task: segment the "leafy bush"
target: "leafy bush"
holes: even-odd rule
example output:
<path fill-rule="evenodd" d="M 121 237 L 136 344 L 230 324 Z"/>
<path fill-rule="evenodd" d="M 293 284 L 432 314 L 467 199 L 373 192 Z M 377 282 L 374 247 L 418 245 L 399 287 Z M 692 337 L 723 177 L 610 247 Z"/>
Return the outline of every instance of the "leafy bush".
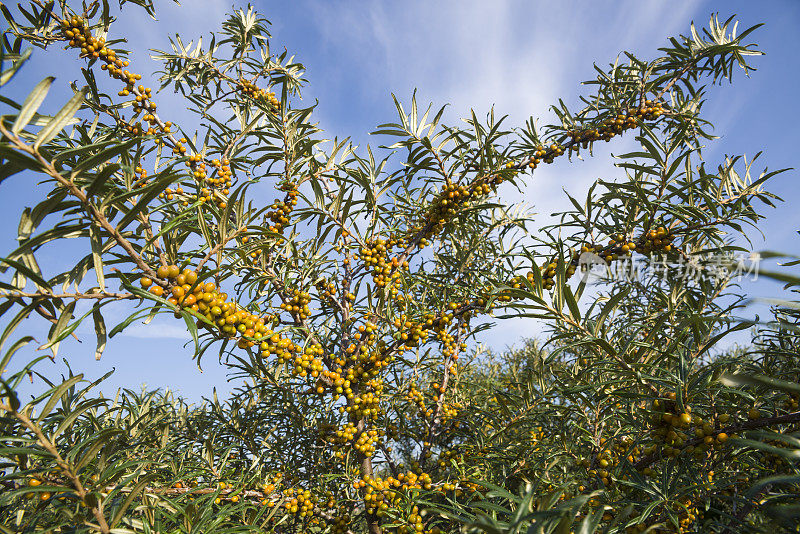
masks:
<path fill-rule="evenodd" d="M 34 49 L 67 44 L 87 83 L 52 117 L 37 113 L 54 79 L 43 79 L 21 104 L 2 96 L 0 182 L 20 173 L 38 176 L 41 202 L 22 211 L 16 248 L 2 257 L 2 406 L 0 515 L 4 532 L 429 532 L 714 532 L 791 530 L 797 522 L 798 459 L 797 307 L 789 300 L 775 308 L 775 321 L 758 326 L 750 346 L 720 351 L 725 335 L 755 326 L 734 319 L 745 298 L 730 270 L 717 268 L 762 217 L 758 209 L 777 199 L 763 188 L 776 171 L 751 174 L 754 159 L 728 158 L 712 170 L 700 159 L 710 124 L 701 116 L 707 84 L 727 82 L 759 52 L 730 19 L 670 40 L 652 62 L 630 55 L 598 72 L 578 111 L 558 103 L 554 125 L 507 128 L 504 117 L 470 115 L 463 128 L 442 124 L 443 111 L 396 102 L 398 117 L 373 132 L 386 146 L 359 152 L 345 139 L 325 143 L 310 108 L 300 104 L 304 68 L 287 53 L 273 54 L 265 19 L 250 9 L 233 11 L 206 48 L 173 40 L 172 49 L 153 56 L 162 64 L 159 90 L 142 86 L 117 38 L 107 2 L 88 2 L 81 8 L 37 0 L 13 13 L 2 5 L 8 28 L 3 35 L 1 84 L 9 82 Z M 122 391 L 113 399 L 101 396 L 82 374 L 71 374 L 23 405 L 18 388 L 56 349 L 84 321 L 93 321 L 99 359 L 110 337 L 164 312 L 184 322 L 193 339 L 195 358 L 214 353 L 243 384 L 226 400 L 191 406 L 167 393 Z M 533 230 L 528 211 L 496 195 L 503 182 L 521 186 L 534 170 L 557 159 L 591 155 L 593 145 L 623 135 L 635 137 L 641 149 L 619 157 L 615 181 L 598 180 L 554 225 Z M 468 344 L 494 318 L 535 317 L 549 328 L 543 341 L 499 356 L 476 353 Z M 157 94 L 168 87 L 179 92 L 203 129 L 192 135 L 157 110 Z M 66 271 L 44 274 L 36 257 L 68 239 L 82 257 Z M 589 286 L 581 267 L 626 265 L 633 258 L 652 268 L 634 277 L 606 275 L 601 285 Z M 33 337 L 18 332 L 47 325 L 46 355 L 19 361 Z M 128 311 L 128 317 L 108 330 L 104 316 L 107 305 Z M 280 191 L 270 206 L 257 201 L 271 187 Z M 688 266 L 709 277 L 685 278 Z M 131 1 L 153 13 L 152 2 Z"/>

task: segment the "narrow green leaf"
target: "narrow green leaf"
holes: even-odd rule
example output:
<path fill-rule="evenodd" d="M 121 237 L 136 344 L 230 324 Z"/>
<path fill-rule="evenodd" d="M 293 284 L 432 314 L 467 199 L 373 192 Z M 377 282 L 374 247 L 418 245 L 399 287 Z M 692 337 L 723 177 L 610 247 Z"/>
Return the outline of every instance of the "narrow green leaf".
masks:
<path fill-rule="evenodd" d="M 196 354 L 200 350 L 198 336 L 198 332 L 197 327 L 191 316 L 187 313 L 183 313 L 183 318 L 191 335 L 194 342 Z"/>
<path fill-rule="evenodd" d="M 578 534 L 592 534 L 596 532 L 601 521 L 605 510 L 601 507 L 594 511 L 585 518 L 581 524 L 579 529 Z"/>
<path fill-rule="evenodd" d="M 5 397 L 7 397 L 11 409 L 15 411 L 19 409 L 20 405 L 19 399 L 16 393 L 9 385 L 6 381 L 0 378 L 0 382 L 3 386 L 5 390 Z"/>
<path fill-rule="evenodd" d="M 93 318 L 97 339 L 97 343 L 95 357 L 96 360 L 100 360 L 107 343 L 107 335 L 105 322 L 100 311 L 100 307 L 96 306 L 92 313 L 93 313 Z"/>
<path fill-rule="evenodd" d="M 719 379 L 722 384 L 729 387 L 741 387 L 745 386 L 764 387 L 770 389 L 782 391 L 795 394 L 800 394 L 800 384 L 762 375 L 725 374 Z"/>
<path fill-rule="evenodd" d="M 37 419 L 36 422 L 39 423 L 49 414 L 66 391 L 75 384 L 83 379 L 83 374 L 78 374 L 70 378 L 52 390 L 49 399 L 41 410 Z"/>
<path fill-rule="evenodd" d="M 597 335 L 604 324 L 608 316 L 616 307 L 622 299 L 626 297 L 629 292 L 630 288 L 626 287 L 621 291 L 610 298 L 601 311 L 597 318 L 594 330 L 594 334 Z"/>
<path fill-rule="evenodd" d="M 0 347 L 1 349 L 5 342 L 17 327 L 38 305 L 38 303 L 33 303 L 26 306 L 19 312 L 14 317 L 7 325 L 0 338 Z M 8 303 L 4 303 L 10 308 L 13 304 L 10 300 Z"/>
<path fill-rule="evenodd" d="M 565 282 L 563 287 L 564 293 L 564 298 L 569 309 L 571 314 L 576 321 L 580 321 L 581 319 L 580 309 L 574 296 L 570 286 Z"/>
<path fill-rule="evenodd" d="M 47 282 L 42 278 L 41 274 L 32 269 L 28 262 L 31 260 L 25 261 L 18 261 L 8 258 L 0 258 L 0 272 L 5 271 L 5 267 L 8 266 L 13 267 L 17 272 L 29 279 L 33 280 L 36 285 L 42 287 L 48 287 Z M 22 259 L 23 254 L 21 254 L 19 259 Z"/>
<path fill-rule="evenodd" d="M 149 473 L 140 479 L 117 510 L 109 525 L 113 529 L 123 518 L 125 513 L 133 502 L 148 484 L 153 480 L 158 477 L 158 473 Z"/>
<path fill-rule="evenodd" d="M 84 413 L 91 408 L 105 404 L 108 400 L 101 398 L 95 398 L 84 402 L 63 419 L 51 437 L 51 439 L 55 439 L 68 428 L 72 428 L 74 421 Z"/>
<path fill-rule="evenodd" d="M 35 339 L 31 336 L 25 336 L 14 343 L 9 349 L 0 361 L 0 377 L 2 375 L 11 358 L 15 352 Z"/>
<path fill-rule="evenodd" d="M 68 326 L 73 314 L 76 305 L 76 301 L 73 301 L 67 304 L 50 333 L 49 340 L 45 345 L 41 346 L 39 350 L 42 350 L 50 347 L 57 346 L 59 342 L 69 335 L 75 328 L 77 325 L 77 321 L 71 329 Z M 54 352 L 58 351 L 54 348 Z"/>
<path fill-rule="evenodd" d="M 49 91 L 51 85 L 55 78 L 51 76 L 39 82 L 27 97 L 23 103 L 19 113 L 11 129 L 12 133 L 16 135 L 28 124 L 40 106 Z"/>
<path fill-rule="evenodd" d="M 0 73 L 0 86 L 2 86 L 9 82 L 13 77 L 19 70 L 22 65 L 28 60 L 32 52 L 32 48 L 28 48 L 21 54 L 19 58 L 14 61 L 12 61 L 12 65 L 6 70 Z"/>
<path fill-rule="evenodd" d="M 95 271 L 98 284 L 101 291 L 105 291 L 105 283 L 102 256 L 102 238 L 100 234 L 100 230 L 95 223 L 89 226 L 90 241 L 92 253 L 93 267 Z"/>
<path fill-rule="evenodd" d="M 111 438 L 115 435 L 124 432 L 120 429 L 106 429 L 90 437 L 87 441 L 95 440 L 93 444 L 83 451 L 81 458 L 75 462 L 74 467 L 76 471 L 80 471 L 92 461 L 96 458 L 98 451 L 108 444 Z"/>
<path fill-rule="evenodd" d="M 28 238 L 33 230 L 33 222 L 31 216 L 31 208 L 27 207 L 23 211 L 20 218 L 20 222 L 18 226 L 18 240 L 20 241 Z"/>
<path fill-rule="evenodd" d="M 53 139 L 69 122 L 81 107 L 89 87 L 84 87 L 70 99 L 67 103 L 39 133 L 33 147 L 37 152 L 43 144 Z"/>

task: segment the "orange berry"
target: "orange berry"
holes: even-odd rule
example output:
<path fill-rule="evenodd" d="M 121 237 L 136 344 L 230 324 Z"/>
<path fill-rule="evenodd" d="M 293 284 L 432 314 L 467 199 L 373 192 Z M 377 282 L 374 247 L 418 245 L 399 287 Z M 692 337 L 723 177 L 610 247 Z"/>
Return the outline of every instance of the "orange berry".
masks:
<path fill-rule="evenodd" d="M 189 285 L 194 284 L 197 280 L 197 275 L 198 274 L 193 271 L 186 269 L 185 269 L 183 273 L 185 277 L 186 283 L 191 284 Z"/>

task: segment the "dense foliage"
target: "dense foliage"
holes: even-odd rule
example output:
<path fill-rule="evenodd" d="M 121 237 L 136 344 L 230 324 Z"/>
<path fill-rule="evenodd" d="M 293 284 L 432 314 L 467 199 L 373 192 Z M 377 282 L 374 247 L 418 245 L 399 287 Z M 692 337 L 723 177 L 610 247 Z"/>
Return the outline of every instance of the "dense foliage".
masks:
<path fill-rule="evenodd" d="M 598 72 L 578 111 L 559 102 L 552 125 L 508 128 L 505 118 L 470 116 L 463 127 L 442 124 L 443 112 L 397 102 L 397 118 L 373 131 L 384 147 L 359 151 L 347 140 L 324 141 L 310 107 L 302 107 L 303 67 L 286 52 L 272 53 L 266 20 L 250 9 L 234 11 L 206 46 L 173 40 L 171 49 L 153 55 L 161 65 L 159 89 L 144 87 L 124 50 L 107 2 L 34 1 L 2 10 L 8 27 L 3 35 L 0 85 L 9 84 L 34 49 L 67 47 L 87 84 L 53 117 L 37 113 L 54 79 L 44 78 L 21 104 L 0 96 L 0 181 L 39 178 L 40 204 L 22 209 L 17 247 L 0 258 L 2 409 L 0 428 L 0 532 L 455 532 L 720 532 L 796 530 L 800 456 L 797 313 L 789 292 L 771 321 L 754 325 L 734 318 L 744 301 L 732 256 L 775 198 L 763 187 L 776 172 L 755 173 L 752 162 L 736 156 L 711 166 L 700 159 L 710 126 L 701 113 L 707 86 L 732 80 L 759 52 L 732 20 L 711 19 L 707 28 L 672 39 L 651 62 L 630 55 Z M 195 357 L 217 356 L 243 384 L 230 398 L 191 406 L 168 393 L 123 391 L 106 399 L 80 374 L 70 374 L 27 402 L 18 391 L 22 380 L 41 373 L 41 365 L 83 321 L 93 322 L 99 359 L 109 338 L 162 312 L 184 322 L 194 341 Z M 598 181 L 551 226 L 533 229 L 529 211 L 497 194 L 503 182 L 523 187 L 541 165 L 591 154 L 594 144 L 623 135 L 634 137 L 641 149 L 618 157 L 614 179 Z M 501 355 L 481 353 L 470 342 L 496 319 L 527 317 L 547 326 L 542 339 Z M 173 89 L 197 117 L 198 133 L 183 129 L 157 108 L 158 92 Z M 41 251 L 68 241 L 80 257 L 68 269 L 40 265 Z M 128 311 L 128 318 L 108 330 L 103 314 L 109 306 Z M 725 336 L 751 328 L 752 343 L 732 350 Z M 597 284 L 582 270 L 605 267 Z M 257 200 L 272 189 L 279 191 L 272 205 Z M 44 349 L 25 361 L 27 344 Z M 633 260 L 643 269 L 623 277 Z M 151 2 L 127 1 L 152 12 Z M 29 334 L 47 330 L 43 344 Z"/>

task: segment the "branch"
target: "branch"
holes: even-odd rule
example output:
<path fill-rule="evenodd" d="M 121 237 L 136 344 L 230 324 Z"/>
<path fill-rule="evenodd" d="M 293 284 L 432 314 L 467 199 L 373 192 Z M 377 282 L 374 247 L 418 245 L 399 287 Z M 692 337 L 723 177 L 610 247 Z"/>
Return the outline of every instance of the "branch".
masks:
<path fill-rule="evenodd" d="M 36 436 L 38 443 L 53 456 L 56 463 L 71 483 L 81 500 L 90 510 L 99 524 L 99 530 L 104 534 L 110 534 L 110 528 L 99 506 L 91 505 L 86 502 L 85 498 L 89 493 L 82 484 L 80 479 L 77 474 L 73 472 L 70 464 L 63 459 L 58 450 L 52 442 L 46 438 L 40 427 L 34 423 L 24 414 L 12 409 L 6 405 L 0 405 L 0 409 L 10 412 L 17 419 Z"/>
<path fill-rule="evenodd" d="M 99 300 L 103 299 L 116 300 L 122 300 L 139 299 L 139 296 L 129 293 L 110 293 L 106 292 L 92 293 L 68 293 L 58 294 L 45 291 L 31 293 L 19 291 L 9 291 L 0 289 L 0 297 L 4 297 L 9 299 L 30 298 L 35 300 L 48 299 L 62 299 L 73 300 L 90 299 Z"/>
<path fill-rule="evenodd" d="M 42 167 L 43 171 L 53 178 L 73 196 L 78 199 L 89 216 L 99 224 L 101 228 L 107 232 L 128 255 L 135 264 L 150 278 L 158 280 L 157 274 L 136 251 L 132 245 L 120 232 L 116 227 L 111 224 L 105 216 L 90 200 L 86 193 L 71 181 L 62 176 L 53 165 L 36 150 L 24 142 L 16 135 L 11 132 L 0 122 L 0 132 L 15 145 L 17 149 L 34 157 Z"/>

